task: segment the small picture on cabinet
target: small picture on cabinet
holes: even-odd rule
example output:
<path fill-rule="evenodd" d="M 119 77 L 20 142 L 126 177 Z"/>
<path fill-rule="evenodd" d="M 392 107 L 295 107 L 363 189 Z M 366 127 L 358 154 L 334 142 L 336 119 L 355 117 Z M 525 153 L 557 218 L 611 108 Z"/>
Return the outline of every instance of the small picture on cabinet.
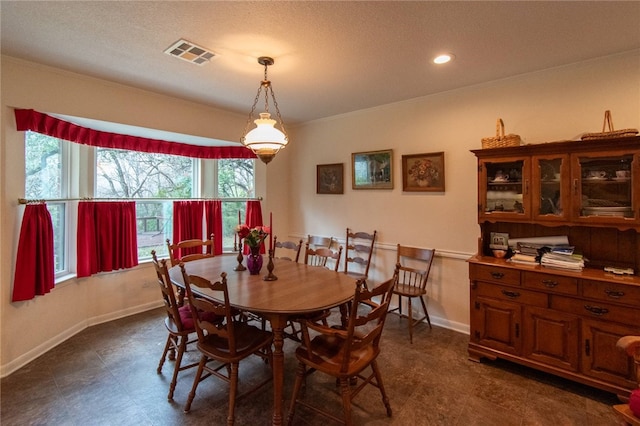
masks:
<path fill-rule="evenodd" d="M 408 155 L 402 155 L 402 167 L 403 191 L 416 192 L 445 192 L 445 184 L 444 152 L 431 153 Z"/>
<path fill-rule="evenodd" d="M 491 232 L 490 237 L 490 242 L 489 246 L 491 249 L 502 250 L 509 250 L 508 242 L 509 238 L 509 234 L 505 233 Z"/>

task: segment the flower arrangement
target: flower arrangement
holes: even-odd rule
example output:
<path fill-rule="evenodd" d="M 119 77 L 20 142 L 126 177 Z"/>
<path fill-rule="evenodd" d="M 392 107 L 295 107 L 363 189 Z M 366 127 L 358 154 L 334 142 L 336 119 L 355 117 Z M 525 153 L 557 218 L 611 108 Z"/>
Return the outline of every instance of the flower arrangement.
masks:
<path fill-rule="evenodd" d="M 251 247 L 259 247 L 267 237 L 270 232 L 270 227 L 262 226 L 257 226 L 252 229 L 245 224 L 236 226 L 236 231 L 240 239 L 243 240 L 245 245 Z"/>
<path fill-rule="evenodd" d="M 418 160 L 412 165 L 408 171 L 408 176 L 414 180 L 415 180 L 417 184 L 421 186 L 423 185 L 427 186 L 439 179 L 439 172 L 437 168 L 433 166 L 432 161 L 428 159 L 421 159 L 423 160 Z"/>

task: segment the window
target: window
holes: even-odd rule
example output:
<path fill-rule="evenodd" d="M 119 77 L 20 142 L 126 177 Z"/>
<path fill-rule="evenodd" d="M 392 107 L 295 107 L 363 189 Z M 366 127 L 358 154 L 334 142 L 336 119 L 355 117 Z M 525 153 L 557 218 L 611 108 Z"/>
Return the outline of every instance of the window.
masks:
<path fill-rule="evenodd" d="M 25 147 L 25 197 L 31 199 L 48 199 L 47 205 L 53 221 L 56 276 L 64 275 L 74 268 L 67 260 L 74 257 L 76 236 L 74 223 L 77 212 L 73 203 L 63 200 L 68 197 L 91 196 L 99 198 L 136 199 L 138 250 L 139 259 L 149 259 L 151 250 L 155 250 L 161 256 L 167 256 L 166 239 L 172 239 L 172 205 L 174 199 L 195 198 L 205 194 L 222 199 L 223 227 L 223 251 L 231 251 L 234 246 L 234 229 L 238 222 L 238 213 L 244 218 L 246 204 L 245 199 L 255 197 L 255 159 L 200 160 L 187 157 L 145 153 L 115 149 L 95 148 L 76 144 L 30 131 L 26 133 Z M 81 194 L 71 193 L 68 188 L 87 188 L 86 182 L 79 184 L 78 179 L 87 179 L 85 170 L 95 170 L 94 185 L 89 184 L 88 189 Z M 71 149 L 87 153 L 95 151 L 95 155 L 69 155 Z M 212 180 L 201 176 L 216 176 Z M 203 173 L 205 168 L 214 172 Z M 91 164 L 90 158 L 95 158 L 95 163 Z"/>

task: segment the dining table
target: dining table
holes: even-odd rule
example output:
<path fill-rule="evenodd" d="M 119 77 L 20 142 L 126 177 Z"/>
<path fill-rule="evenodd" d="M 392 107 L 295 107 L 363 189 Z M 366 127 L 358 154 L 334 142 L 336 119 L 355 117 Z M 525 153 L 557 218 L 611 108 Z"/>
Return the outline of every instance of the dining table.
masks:
<path fill-rule="evenodd" d="M 236 270 L 240 258 L 230 254 L 222 255 L 183 263 L 187 273 L 205 278 L 213 282 L 221 280 L 221 272 L 226 272 L 229 303 L 233 308 L 252 313 L 269 321 L 273 335 L 273 404 L 272 425 L 281 425 L 283 421 L 284 346 L 284 330 L 290 318 L 301 315 L 341 306 L 350 301 L 355 294 L 356 280 L 348 275 L 322 267 L 307 265 L 283 259 L 273 259 L 273 269 L 270 274 L 278 278 L 274 280 L 264 280 L 269 273 L 266 267 L 257 275 L 251 275 L 249 270 Z M 172 283 L 181 288 L 185 286 L 179 265 L 168 270 Z M 201 290 L 200 296 L 207 297 L 219 303 L 225 302 Z"/>

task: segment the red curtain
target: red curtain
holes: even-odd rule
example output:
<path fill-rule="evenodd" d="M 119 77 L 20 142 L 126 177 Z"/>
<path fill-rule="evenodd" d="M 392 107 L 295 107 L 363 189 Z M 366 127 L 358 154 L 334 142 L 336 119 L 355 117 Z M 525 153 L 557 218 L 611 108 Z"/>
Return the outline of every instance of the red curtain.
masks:
<path fill-rule="evenodd" d="M 248 200 L 246 208 L 246 215 L 245 222 L 250 229 L 251 229 L 257 226 L 263 226 L 262 214 L 261 207 L 261 202 L 258 200 Z M 249 254 L 249 248 L 244 245 L 243 250 L 245 254 Z M 265 254 L 265 249 L 264 244 L 262 244 L 260 250 L 261 253 Z"/>
<path fill-rule="evenodd" d="M 138 265 L 138 260 L 136 230 L 136 219 L 135 202 L 99 202 L 88 201 L 79 203 L 78 212 L 77 247 L 77 271 L 78 277 L 85 277 L 100 272 L 106 272 L 126 268 L 130 268 Z"/>
<path fill-rule="evenodd" d="M 241 145 L 235 146 L 208 147 L 146 138 L 100 131 L 83 127 L 31 109 L 15 109 L 17 130 L 22 131 L 31 130 L 39 133 L 77 143 L 106 148 L 113 148 L 152 153 L 156 153 L 208 159 L 251 158 L 256 158 L 255 154 L 249 149 Z"/>
<path fill-rule="evenodd" d="M 173 206 L 173 244 L 181 241 L 191 239 L 203 239 L 203 217 L 204 205 L 203 201 L 174 201 Z M 199 248 L 195 248 L 187 250 L 178 250 L 174 255 L 177 259 L 184 255 L 197 252 Z"/>
<path fill-rule="evenodd" d="M 206 234 L 208 238 L 213 232 L 214 236 L 214 254 L 217 255 L 222 253 L 223 240 L 222 223 L 222 204 L 221 200 L 209 200 L 205 202 L 205 212 Z"/>
<path fill-rule="evenodd" d="M 41 204 L 30 204 L 26 206 L 22 222 L 17 252 L 16 268 L 14 278 L 12 302 L 28 300 L 32 299 L 37 295 L 43 295 L 49 292 L 55 285 L 54 243 L 53 228 L 50 214 L 45 203 Z"/>

